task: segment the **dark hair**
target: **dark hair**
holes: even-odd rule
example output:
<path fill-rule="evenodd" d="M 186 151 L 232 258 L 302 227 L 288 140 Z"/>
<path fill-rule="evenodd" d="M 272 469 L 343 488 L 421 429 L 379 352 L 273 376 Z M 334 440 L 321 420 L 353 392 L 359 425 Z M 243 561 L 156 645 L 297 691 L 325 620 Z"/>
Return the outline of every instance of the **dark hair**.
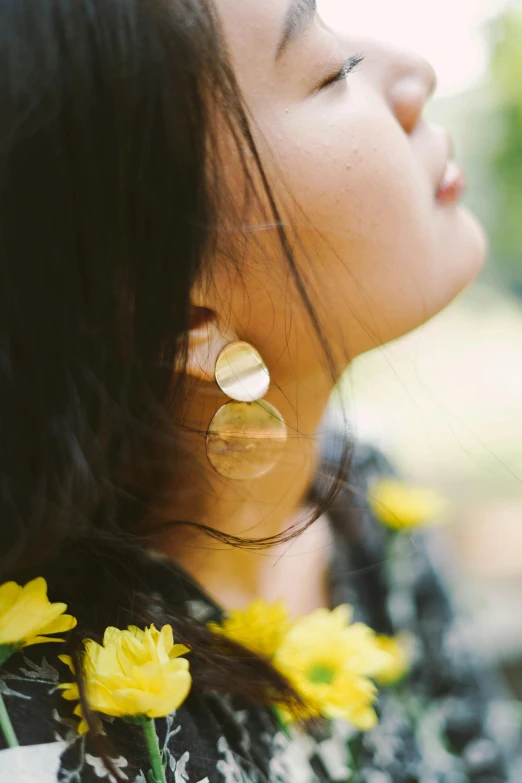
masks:
<path fill-rule="evenodd" d="M 46 573 L 51 596 L 67 602 L 80 621 L 71 643 L 76 651 L 82 635 L 98 638 L 107 624 L 172 622 L 178 639 L 202 651 L 199 683 L 263 700 L 268 685 L 284 702 L 296 698 L 287 684 L 267 662 L 225 642 L 209 645 L 210 632 L 149 598 L 156 588 L 135 532 L 180 446 L 172 422 L 172 410 L 182 410 L 182 373 L 173 377 L 173 369 L 185 361 L 190 289 L 205 273 L 205 260 L 213 255 L 219 208 L 235 203 L 224 183 L 221 148 L 223 135 L 232 140 L 251 198 L 261 190 L 279 234 L 282 257 L 286 257 L 311 315 L 315 317 L 296 269 L 294 257 L 250 131 L 248 115 L 227 59 L 211 0 L 4 0 L 0 5 L 0 529 L 2 542 L 0 577 Z M 95 573 L 97 582 L 88 602 L 81 588 Z M 327 506 L 334 490 L 322 499 Z"/>

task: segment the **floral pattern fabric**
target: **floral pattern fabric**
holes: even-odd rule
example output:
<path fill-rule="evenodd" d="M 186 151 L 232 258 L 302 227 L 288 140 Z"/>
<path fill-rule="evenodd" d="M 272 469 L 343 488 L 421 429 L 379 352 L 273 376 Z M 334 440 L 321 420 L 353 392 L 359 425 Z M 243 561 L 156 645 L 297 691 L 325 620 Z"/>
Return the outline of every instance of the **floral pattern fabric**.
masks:
<path fill-rule="evenodd" d="M 522 782 L 521 708 L 509 698 L 497 676 L 475 652 L 481 648 L 463 614 L 455 613 L 436 537 L 427 534 L 397 535 L 379 523 L 365 500 L 370 481 L 391 473 L 388 463 L 372 449 L 359 447 L 343 488 L 329 514 L 336 543 L 330 573 L 331 607 L 346 603 L 353 605 L 356 617 L 380 634 L 408 633 L 414 645 L 411 674 L 398 686 L 380 689 L 378 726 L 365 733 L 338 719 L 316 733 L 281 732 L 270 710 L 245 703 L 235 697 L 192 691 L 178 712 L 156 720 L 159 741 L 167 762 L 167 780 L 171 783 L 516 783 Z M 15 654 L 0 671 L 0 688 L 22 747 L 0 750 L 0 782 L 113 783 L 117 778 L 106 770 L 89 735 L 80 735 L 69 705 L 60 697 L 59 684 L 70 679 L 70 670 L 58 659 L 55 645 L 40 645 Z M 122 780 L 146 783 L 147 753 L 139 727 L 104 717 L 104 728 L 113 752 L 112 764 Z M 221 612 L 196 585 L 184 579 L 186 612 L 201 622 L 219 621 Z M 164 596 L 174 598 L 179 585 L 179 570 L 158 561 L 157 568 L 165 570 Z M 337 457 L 326 450 L 326 470 Z"/>

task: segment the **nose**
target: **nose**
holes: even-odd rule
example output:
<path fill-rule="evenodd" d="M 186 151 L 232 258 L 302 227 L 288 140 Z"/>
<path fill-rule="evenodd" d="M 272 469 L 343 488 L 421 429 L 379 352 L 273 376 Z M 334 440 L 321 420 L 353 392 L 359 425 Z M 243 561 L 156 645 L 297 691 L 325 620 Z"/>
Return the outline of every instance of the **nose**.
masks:
<path fill-rule="evenodd" d="M 426 103 L 436 89 L 437 79 L 434 69 L 429 62 L 419 55 L 400 52 L 396 52 L 391 60 L 387 80 L 387 97 L 393 112 L 406 133 L 411 134 L 419 122 Z"/>
<path fill-rule="evenodd" d="M 437 78 L 433 66 L 422 56 L 365 36 L 357 39 L 358 47 L 365 56 L 365 71 L 381 95 L 382 94 L 406 133 L 410 134 L 418 124 L 426 103 L 435 91 L 437 86 Z M 353 50 L 354 46 L 353 39 L 350 43 Z"/>

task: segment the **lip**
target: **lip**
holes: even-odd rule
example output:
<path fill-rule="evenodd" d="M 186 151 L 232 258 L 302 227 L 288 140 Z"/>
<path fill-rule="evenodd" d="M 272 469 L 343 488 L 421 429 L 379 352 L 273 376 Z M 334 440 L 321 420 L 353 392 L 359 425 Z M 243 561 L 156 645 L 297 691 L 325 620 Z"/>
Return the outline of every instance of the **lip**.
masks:
<path fill-rule="evenodd" d="M 466 178 L 464 173 L 455 161 L 451 159 L 447 162 L 445 170 L 436 193 L 436 199 L 439 204 L 446 205 L 454 203 L 460 199 L 464 193 L 466 188 Z"/>

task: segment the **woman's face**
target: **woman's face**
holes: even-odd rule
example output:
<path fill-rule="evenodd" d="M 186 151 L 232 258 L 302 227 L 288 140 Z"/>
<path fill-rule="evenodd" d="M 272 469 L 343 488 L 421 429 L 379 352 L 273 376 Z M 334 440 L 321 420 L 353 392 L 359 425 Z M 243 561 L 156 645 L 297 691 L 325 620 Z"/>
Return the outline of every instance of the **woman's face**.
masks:
<path fill-rule="evenodd" d="M 369 40 L 339 36 L 322 22 L 311 0 L 215 0 L 236 74 L 255 124 L 257 140 L 279 202 L 285 204 L 284 218 L 295 227 L 299 241 L 295 249 L 300 271 L 325 336 L 333 350 L 340 369 L 355 356 L 415 328 L 448 304 L 477 274 L 485 257 L 485 239 L 473 216 L 455 200 L 444 203 L 439 191 L 451 154 L 451 143 L 445 130 L 425 122 L 421 113 L 436 84 L 432 67 L 421 58 Z M 245 236 L 241 283 L 235 286 L 228 264 L 216 261 L 213 277 L 216 287 L 215 309 L 223 307 L 223 290 L 227 290 L 225 319 L 231 331 L 259 348 L 279 386 L 296 377 L 310 379 L 324 370 L 324 358 L 276 240 L 276 230 L 250 224 Z"/>

